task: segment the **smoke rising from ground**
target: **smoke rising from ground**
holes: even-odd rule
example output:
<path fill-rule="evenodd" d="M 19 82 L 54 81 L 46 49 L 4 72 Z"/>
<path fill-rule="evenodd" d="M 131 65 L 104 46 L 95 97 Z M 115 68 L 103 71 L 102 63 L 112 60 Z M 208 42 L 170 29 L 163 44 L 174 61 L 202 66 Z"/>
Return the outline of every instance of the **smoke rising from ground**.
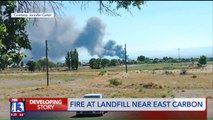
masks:
<path fill-rule="evenodd" d="M 116 45 L 116 42 L 112 40 L 109 40 L 104 46 L 104 53 L 103 51 L 102 56 L 109 56 L 113 57 L 114 56 L 118 56 L 118 57 L 123 59 L 124 58 L 124 54 L 125 54 L 124 50 L 121 45 Z"/>
<path fill-rule="evenodd" d="M 104 23 L 99 19 L 95 17 L 91 17 L 93 18 L 88 19 L 87 23 L 83 30 L 79 35 L 75 41 L 73 45 L 75 47 L 85 47 L 91 55 L 101 55 L 103 51 L 103 38 L 105 34 L 105 29 L 106 27 Z"/>
<path fill-rule="evenodd" d="M 110 40 L 105 43 L 103 41 L 106 31 L 106 26 L 99 18 L 95 17 L 92 17 L 87 20 L 87 22 L 85 26 L 82 30 L 78 28 L 77 29 L 76 23 L 75 23 L 73 18 L 64 18 L 56 21 L 53 19 L 38 19 L 38 20 L 35 26 L 29 25 L 28 24 L 27 29 L 29 36 L 29 38 L 31 41 L 32 48 L 31 55 L 35 60 L 37 60 L 45 56 L 45 40 L 48 40 L 48 51 L 50 59 L 58 61 L 58 60 L 66 55 L 67 51 L 77 48 L 83 47 L 87 49 L 88 52 L 91 56 L 96 55 L 100 57 L 109 56 L 118 56 L 118 57 L 123 59 L 124 54 L 124 50 L 121 45 L 116 45 L 116 41 Z"/>

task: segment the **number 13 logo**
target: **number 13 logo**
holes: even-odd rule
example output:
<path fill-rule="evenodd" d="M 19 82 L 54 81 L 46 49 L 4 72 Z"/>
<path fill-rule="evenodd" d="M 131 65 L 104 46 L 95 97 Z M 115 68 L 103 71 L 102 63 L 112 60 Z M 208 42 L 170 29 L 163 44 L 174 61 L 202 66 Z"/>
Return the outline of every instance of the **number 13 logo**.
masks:
<path fill-rule="evenodd" d="M 24 103 L 22 102 L 12 102 L 11 108 L 11 112 L 24 112 Z"/>

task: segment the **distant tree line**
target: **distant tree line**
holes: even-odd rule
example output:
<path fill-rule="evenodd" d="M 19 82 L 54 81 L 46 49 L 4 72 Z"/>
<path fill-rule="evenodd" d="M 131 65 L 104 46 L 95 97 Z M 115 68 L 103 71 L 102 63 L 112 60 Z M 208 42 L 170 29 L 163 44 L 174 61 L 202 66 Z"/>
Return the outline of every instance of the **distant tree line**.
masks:
<path fill-rule="evenodd" d="M 137 64 L 150 63 L 171 63 L 186 62 L 190 62 L 195 63 L 193 62 L 198 62 L 198 66 L 201 66 L 207 64 L 208 59 L 207 57 L 203 55 L 198 58 L 192 58 L 194 57 L 188 58 L 180 58 L 182 59 L 169 57 L 166 56 L 161 59 L 159 58 L 149 58 L 142 55 L 141 55 L 137 57 L 137 61 L 136 64 L 139 63 Z M 213 61 L 213 59 L 211 58 L 209 58 L 209 61 Z M 134 59 L 133 62 L 135 63 Z"/>
<path fill-rule="evenodd" d="M 147 64 L 166 63 L 171 63 L 186 62 L 190 62 L 195 63 L 196 61 L 196 65 L 199 67 L 205 66 L 207 63 L 207 61 L 213 61 L 213 58 L 207 58 L 207 57 L 203 55 L 198 58 L 181 58 L 180 60 L 177 58 L 168 57 L 158 58 L 149 58 L 142 55 L 141 55 L 137 57 L 137 60 L 128 60 L 127 64 Z M 66 67 L 68 67 L 69 70 L 77 70 L 79 65 L 81 65 L 81 62 L 80 64 L 78 56 L 78 52 L 75 48 L 72 52 L 72 50 L 67 52 L 67 54 L 65 58 L 65 62 L 63 63 L 55 63 L 50 60 L 49 59 L 48 64 L 49 68 Z M 111 67 L 120 65 L 124 64 L 124 60 L 118 59 L 97 58 L 96 58 L 91 58 L 88 63 L 91 69 L 103 69 L 107 67 Z M 26 66 L 24 65 L 23 60 L 20 64 L 21 67 L 26 67 L 28 68 L 28 70 L 33 72 L 36 70 L 41 71 L 45 71 L 46 69 L 46 60 L 47 59 L 43 58 L 36 61 L 34 60 L 29 60 L 26 64 Z"/>
<path fill-rule="evenodd" d="M 37 60 L 39 61 L 29 60 L 26 64 L 29 71 L 34 72 L 36 70 L 41 71 L 41 70 L 45 71 L 46 69 L 46 59 L 44 58 L 42 59 Z M 48 64 L 49 68 L 57 67 L 57 64 L 53 63 L 55 62 L 49 61 L 48 60 Z M 23 67 L 24 66 L 22 61 L 21 63 L 21 67 Z"/>
<path fill-rule="evenodd" d="M 89 65 L 91 69 L 99 69 L 103 68 L 104 70 L 105 67 L 109 67 L 119 65 L 121 65 L 123 61 L 122 61 L 119 59 L 112 59 L 110 60 L 106 58 L 100 59 L 102 58 L 99 58 L 95 59 L 97 58 L 91 58 L 89 61 Z"/>

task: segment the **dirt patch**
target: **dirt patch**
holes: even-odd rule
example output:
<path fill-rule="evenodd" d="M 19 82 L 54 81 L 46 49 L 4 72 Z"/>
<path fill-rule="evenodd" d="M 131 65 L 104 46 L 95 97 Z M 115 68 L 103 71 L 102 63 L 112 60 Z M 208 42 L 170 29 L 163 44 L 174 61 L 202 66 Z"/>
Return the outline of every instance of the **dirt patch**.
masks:
<path fill-rule="evenodd" d="M 144 87 L 142 88 L 153 89 L 162 89 L 163 87 L 164 86 L 151 82 L 147 83 L 141 83 L 140 86 Z"/>
<path fill-rule="evenodd" d="M 124 89 L 128 88 L 131 89 L 129 88 L 139 89 L 137 88 L 141 89 L 139 88 L 152 89 L 162 89 L 163 87 L 163 85 L 157 83 L 151 82 L 147 82 L 149 83 L 142 83 L 136 84 L 134 83 L 126 85 L 123 87 Z"/>

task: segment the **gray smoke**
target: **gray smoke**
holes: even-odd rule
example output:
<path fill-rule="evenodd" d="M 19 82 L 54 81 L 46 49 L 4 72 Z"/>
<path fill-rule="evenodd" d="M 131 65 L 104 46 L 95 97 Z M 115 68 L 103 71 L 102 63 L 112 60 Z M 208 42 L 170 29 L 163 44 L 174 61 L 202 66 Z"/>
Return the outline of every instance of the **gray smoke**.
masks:
<path fill-rule="evenodd" d="M 98 55 L 99 57 L 110 56 L 117 56 L 122 59 L 124 55 L 124 51 L 121 45 L 116 45 L 116 42 L 112 40 L 107 41 L 104 45 L 103 40 L 103 39 L 105 35 L 105 30 L 106 26 L 99 18 L 95 17 L 90 17 L 92 18 L 88 19 L 86 24 L 82 31 L 76 26 L 76 24 L 73 18 L 64 18 L 56 21 L 53 19 L 39 19 L 36 24 L 37 25 L 32 26 L 32 24 L 28 25 L 27 28 L 32 47 L 31 55 L 35 60 L 40 59 L 40 58 L 45 56 L 45 40 L 48 40 L 48 51 L 50 59 L 57 61 L 61 58 L 65 56 L 67 52 L 68 51 L 72 49 L 82 47 L 86 48 L 89 54 L 93 56 L 94 55 Z"/>
<path fill-rule="evenodd" d="M 66 54 L 67 51 L 71 49 L 71 46 L 79 33 L 79 31 L 75 26 L 75 24 L 73 20 L 69 18 L 64 18 L 66 19 L 59 19 L 61 20 L 56 22 L 54 19 L 39 19 L 35 25 L 33 27 L 32 24 L 31 24 L 27 26 L 27 30 L 29 34 L 29 38 L 31 41 L 32 49 L 31 53 L 34 59 L 38 59 L 45 56 L 45 40 L 48 40 L 48 47 L 49 57 L 54 60 L 58 60 L 59 59 Z"/>
<path fill-rule="evenodd" d="M 101 56 L 109 56 L 113 57 L 114 56 L 118 56 L 118 57 L 123 59 L 125 54 L 124 50 L 121 45 L 116 45 L 116 42 L 112 40 L 109 40 L 104 46 L 104 51 Z"/>
<path fill-rule="evenodd" d="M 103 51 L 103 38 L 105 34 L 105 26 L 100 19 L 96 18 L 97 17 L 93 17 L 89 19 L 88 19 L 87 23 L 83 30 L 77 38 L 74 43 L 73 46 L 78 47 L 85 47 L 91 55 L 101 55 Z"/>

